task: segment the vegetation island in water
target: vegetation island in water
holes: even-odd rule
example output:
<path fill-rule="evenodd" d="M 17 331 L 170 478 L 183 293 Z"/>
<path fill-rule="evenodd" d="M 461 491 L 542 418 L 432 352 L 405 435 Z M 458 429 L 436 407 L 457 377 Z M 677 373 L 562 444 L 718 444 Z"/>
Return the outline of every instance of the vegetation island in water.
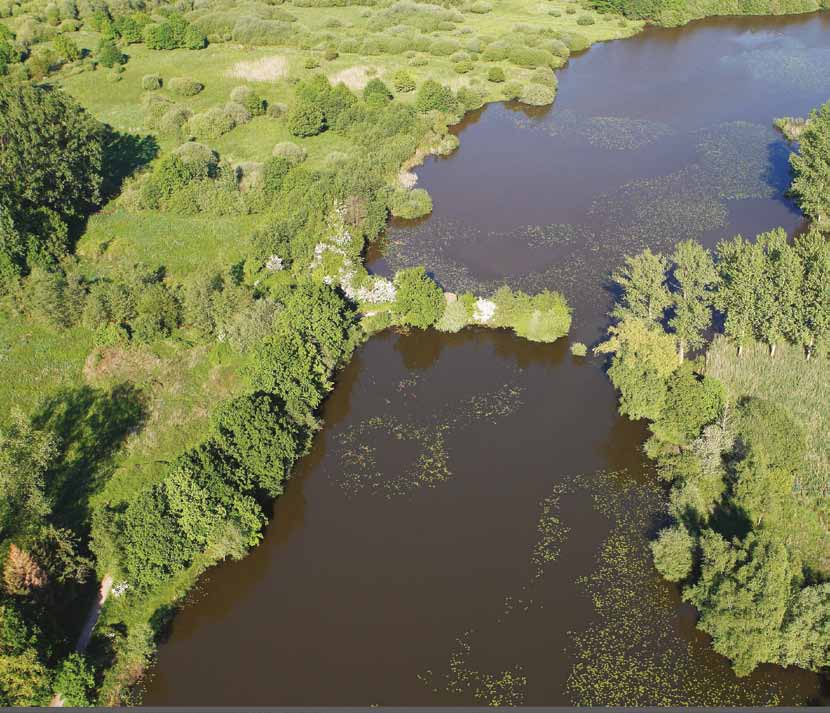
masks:
<path fill-rule="evenodd" d="M 648 24 L 671 26 L 713 15 L 801 13 L 829 7 L 825 0 L 291 0 L 0 0 L 0 358 L 4 376 L 0 385 L 0 706 L 136 703 L 136 687 L 175 608 L 207 567 L 228 558 L 241 558 L 260 541 L 270 507 L 319 429 L 319 408 L 357 347 L 373 334 L 386 329 L 459 331 L 470 325 L 510 329 L 520 338 L 550 343 L 568 334 L 572 310 L 558 291 L 445 294 L 423 266 L 382 278 L 363 267 L 367 245 L 381 238 L 390 216 L 411 220 L 431 213 L 432 201 L 410 170 L 427 156 L 450 154 L 460 143 L 448 128 L 488 102 L 510 100 L 541 106 L 555 101 L 557 69 L 594 42 L 631 36 Z M 830 105 L 804 120 L 781 120 L 798 144 L 792 190 L 812 227 L 791 241 L 782 230 L 723 242 L 712 253 L 695 242 L 682 242 L 670 256 L 645 252 L 628 258 L 613 275 L 620 293 L 607 339 L 593 349 L 606 357 L 622 414 L 649 422 L 648 454 L 667 483 L 672 521 L 653 541 L 654 565 L 699 611 L 699 627 L 742 676 L 764 662 L 820 671 L 830 665 L 830 452 L 826 443 L 830 397 L 830 250 L 824 230 L 830 226 Z"/>

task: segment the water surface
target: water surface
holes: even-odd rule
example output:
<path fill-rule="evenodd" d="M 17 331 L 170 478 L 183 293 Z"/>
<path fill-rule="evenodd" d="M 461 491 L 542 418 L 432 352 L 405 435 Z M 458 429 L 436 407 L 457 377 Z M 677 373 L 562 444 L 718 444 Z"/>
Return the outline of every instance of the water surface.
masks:
<path fill-rule="evenodd" d="M 645 429 L 617 416 L 614 395 L 598 362 L 570 356 L 567 342 L 535 346 L 503 332 L 473 329 L 458 335 L 387 333 L 368 342 L 344 371 L 324 410 L 325 427 L 277 504 L 263 543 L 244 560 L 210 570 L 173 625 L 144 699 L 150 705 L 330 705 L 767 703 L 827 703 L 826 682 L 809 673 L 766 666 L 747 679 L 738 679 L 694 627 L 694 614 L 652 570 L 646 541 L 663 520 L 663 494 L 639 451 Z M 607 275 L 625 255 L 649 246 L 667 251 L 681 239 L 698 238 L 708 245 L 739 232 L 749 235 L 781 225 L 794 232 L 803 218 L 786 196 L 789 147 L 771 125 L 777 116 L 802 115 L 830 96 L 830 15 L 705 21 L 679 30 L 649 30 L 634 38 L 595 46 L 559 73 L 559 94 L 553 109 L 492 104 L 457 126 L 462 148 L 449 158 L 431 159 L 416 171 L 436 206 L 429 220 L 392 226 L 386 243 L 372 252 L 371 266 L 381 273 L 424 263 L 447 290 L 487 293 L 504 283 L 528 289 L 559 288 L 576 308 L 572 339 L 593 344 L 607 327 Z"/>

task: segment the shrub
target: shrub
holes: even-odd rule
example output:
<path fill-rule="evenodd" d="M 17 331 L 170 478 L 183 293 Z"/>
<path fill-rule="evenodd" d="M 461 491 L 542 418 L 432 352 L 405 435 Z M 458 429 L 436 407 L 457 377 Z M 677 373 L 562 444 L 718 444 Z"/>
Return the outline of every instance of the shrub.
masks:
<path fill-rule="evenodd" d="M 593 16 L 589 15 L 582 15 L 576 19 L 577 25 L 583 26 L 587 26 L 595 24 L 595 20 Z"/>
<path fill-rule="evenodd" d="M 196 114 L 188 121 L 188 130 L 195 136 L 200 138 L 213 139 L 218 138 L 228 132 L 235 128 L 236 124 L 232 116 L 227 113 L 223 107 L 212 107 L 204 112 Z"/>
<path fill-rule="evenodd" d="M 488 74 L 488 81 L 496 83 L 501 83 L 505 81 L 505 74 L 502 68 L 497 66 L 489 67 Z"/>
<path fill-rule="evenodd" d="M 161 89 L 162 85 L 162 80 L 160 76 L 156 74 L 152 74 L 150 75 L 145 75 L 141 81 L 141 89 L 148 91 L 155 91 Z"/>
<path fill-rule="evenodd" d="M 273 156 L 285 159 L 293 166 L 303 162 L 307 157 L 307 151 L 302 147 L 292 142 L 281 142 L 274 146 L 272 153 Z"/>
<path fill-rule="evenodd" d="M 265 113 L 266 107 L 266 101 L 261 97 L 249 86 L 243 85 L 237 87 L 232 90 L 230 95 L 231 101 L 241 105 L 249 112 L 251 116 L 259 116 Z"/>
<path fill-rule="evenodd" d="M 557 84 L 557 79 L 552 69 L 544 67 L 540 67 L 533 71 L 530 77 L 530 81 L 533 83 L 555 88 Z"/>
<path fill-rule="evenodd" d="M 183 77 L 174 77 L 169 80 L 167 84 L 168 89 L 173 93 L 180 96 L 194 96 L 198 94 L 204 89 L 204 85 L 192 79 Z"/>
<path fill-rule="evenodd" d="M 472 320 L 472 316 L 466 304 L 461 299 L 457 299 L 446 304 L 442 315 L 435 325 L 436 329 L 443 332 L 454 333 L 459 331 L 470 324 Z"/>
<path fill-rule="evenodd" d="M 539 84 L 533 83 L 525 87 L 520 94 L 519 99 L 522 103 L 534 106 L 542 106 L 551 104 L 554 100 L 555 96 L 555 91 L 553 88 Z"/>
<path fill-rule="evenodd" d="M 486 14 L 492 11 L 492 5 L 488 2 L 483 1 L 485 0 L 479 0 L 473 3 L 470 7 L 470 11 L 477 14 Z"/>
<path fill-rule="evenodd" d="M 397 189 L 390 197 L 389 205 L 390 211 L 393 216 L 405 219 L 416 219 L 429 214 L 432 210 L 432 203 L 431 198 L 425 189 L 421 189 L 407 190 L 403 189 Z"/>
<path fill-rule="evenodd" d="M 506 100 L 510 101 L 518 99 L 521 94 L 523 93 L 524 89 L 521 83 L 516 81 L 512 81 L 504 84 L 504 96 Z"/>
<path fill-rule="evenodd" d="M 67 62 L 73 62 L 81 58 L 81 51 L 72 39 L 62 35 L 56 38 L 54 42 L 54 49 L 60 59 Z"/>
<path fill-rule="evenodd" d="M 571 311 L 564 297 L 559 293 L 546 290 L 534 296 L 530 296 L 520 291 L 514 292 L 505 287 L 498 290 L 493 298 L 496 307 L 494 326 L 511 327 L 517 335 L 531 341 L 552 342 L 568 333 L 571 322 Z"/>
<path fill-rule="evenodd" d="M 161 134 L 177 134 L 193 116 L 193 112 L 186 107 L 179 106 L 175 106 L 164 113 L 158 121 L 156 127 Z"/>
<path fill-rule="evenodd" d="M 241 16 L 233 27 L 232 38 L 235 42 L 257 46 L 277 45 L 289 43 L 296 35 L 296 31 L 291 23 L 277 20 L 264 20 L 258 17 Z"/>
<path fill-rule="evenodd" d="M 405 70 L 397 70 L 392 77 L 392 83 L 396 91 L 406 93 L 414 91 L 416 85 L 415 80 L 411 74 Z"/>
<path fill-rule="evenodd" d="M 441 318 L 445 304 L 444 296 L 440 288 L 426 273 L 423 267 L 418 267 L 401 270 L 395 275 L 394 282 L 396 290 L 396 298 L 393 310 L 396 321 L 402 325 L 425 329 L 433 325 Z"/>
<path fill-rule="evenodd" d="M 384 103 L 392 99 L 393 95 L 384 82 L 378 78 L 372 78 L 366 85 L 363 90 L 363 97 L 366 102 L 377 102 Z"/>
<path fill-rule="evenodd" d="M 323 56 L 326 61 L 330 62 L 336 60 L 339 56 L 337 49 L 333 47 L 327 47 L 324 52 Z"/>
<path fill-rule="evenodd" d="M 561 59 L 556 57 L 551 53 L 543 49 L 521 46 L 523 47 L 511 47 L 507 52 L 507 59 L 514 64 L 526 68 L 534 68 L 542 66 L 551 67 L 561 65 Z"/>
<path fill-rule="evenodd" d="M 225 104 L 223 110 L 227 116 L 229 116 L 237 126 L 246 124 L 250 122 L 253 117 L 246 107 L 241 104 L 232 101 Z"/>
<path fill-rule="evenodd" d="M 325 129 L 325 121 L 323 113 L 317 106 L 306 101 L 300 101 L 289 114 L 287 122 L 289 130 L 293 136 L 304 137 L 317 135 Z"/>
<path fill-rule="evenodd" d="M 585 357 L 587 354 L 587 347 L 584 343 L 578 342 L 573 342 L 570 347 L 571 354 L 578 357 Z"/>
<path fill-rule="evenodd" d="M 566 44 L 570 52 L 577 52 L 587 49 L 590 45 L 589 40 L 584 36 L 575 32 L 563 32 L 561 35 L 560 40 Z"/>
<path fill-rule="evenodd" d="M 124 64 L 127 60 L 126 56 L 118 49 L 112 40 L 108 40 L 102 39 L 99 44 L 97 49 L 96 56 L 98 63 L 105 67 L 111 68 L 117 65 Z"/>
<path fill-rule="evenodd" d="M 320 65 L 319 61 L 315 56 L 310 56 L 305 59 L 304 64 L 305 69 L 317 69 Z"/>
<path fill-rule="evenodd" d="M 148 24 L 143 30 L 143 35 L 146 46 L 150 49 L 159 50 L 170 50 L 180 48 L 195 50 L 204 48 L 207 44 L 207 38 L 200 30 L 187 22 L 181 15 L 171 14 L 164 22 Z"/>
<path fill-rule="evenodd" d="M 460 74 L 464 74 L 467 73 L 473 69 L 473 62 L 470 60 L 465 60 L 455 63 L 453 67 L 456 72 Z"/>
<path fill-rule="evenodd" d="M 433 80 L 426 80 L 421 86 L 418 91 L 415 104 L 418 111 L 424 113 L 431 111 L 438 111 L 446 113 L 451 113 L 455 111 L 457 107 L 456 101 L 451 90 L 444 86 Z"/>

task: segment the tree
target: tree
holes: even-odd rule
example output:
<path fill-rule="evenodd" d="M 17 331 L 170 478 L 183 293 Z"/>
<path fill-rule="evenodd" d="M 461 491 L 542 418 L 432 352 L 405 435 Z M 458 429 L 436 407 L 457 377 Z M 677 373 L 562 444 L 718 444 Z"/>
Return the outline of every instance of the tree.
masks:
<path fill-rule="evenodd" d="M 610 328 L 608 339 L 593 350 L 598 354 L 613 354 L 609 375 L 613 384 L 620 392 L 619 411 L 635 420 L 646 418 L 653 420 L 659 419 L 665 404 L 668 378 L 678 366 L 673 337 L 639 319 L 629 318 Z"/>
<path fill-rule="evenodd" d="M 90 697 L 95 685 L 94 673 L 84 656 L 73 652 L 59 665 L 55 679 L 54 688 L 61 697 L 65 706 L 76 707 L 89 707 L 92 703 Z"/>
<path fill-rule="evenodd" d="M 287 120 L 288 128 L 292 135 L 299 137 L 307 137 L 317 135 L 325 129 L 326 125 L 324 115 L 320 108 L 306 101 L 300 101 L 289 114 Z"/>
<path fill-rule="evenodd" d="M 807 126 L 799 139 L 799 150 L 791 155 L 790 160 L 794 174 L 792 185 L 792 191 L 804 213 L 820 225 L 830 219 L 830 101 L 816 110 L 812 110 Z"/>
<path fill-rule="evenodd" d="M 48 579 L 46 573 L 29 553 L 11 543 L 3 572 L 4 585 L 7 592 L 14 595 L 28 595 L 33 589 L 40 589 L 47 585 Z"/>
<path fill-rule="evenodd" d="M 755 287 L 755 300 L 752 317 L 754 332 L 757 338 L 767 343 L 770 347 L 770 354 L 774 357 L 777 344 L 785 335 L 797 331 L 791 322 L 792 316 L 796 313 L 801 294 L 802 271 L 798 260 L 794 263 L 790 257 L 791 248 L 787 245 L 787 234 L 782 228 L 761 234 L 757 237 L 756 250 L 760 252 L 762 268 Z"/>
<path fill-rule="evenodd" d="M 804 587 L 793 597 L 782 633 L 781 664 L 785 666 L 794 665 L 814 671 L 830 666 L 830 583 Z"/>
<path fill-rule="evenodd" d="M 442 290 L 427 274 L 423 267 L 416 267 L 402 270 L 396 273 L 394 280 L 396 291 L 396 298 L 393 310 L 396 319 L 399 324 L 425 329 L 436 323 L 442 315 L 445 303 Z"/>
<path fill-rule="evenodd" d="M 651 547 L 655 566 L 662 576 L 669 581 L 678 582 L 687 578 L 692 570 L 694 559 L 695 540 L 682 525 L 661 530 L 656 540 L 651 543 Z"/>
<path fill-rule="evenodd" d="M 6 537 L 17 532 L 23 532 L 39 525 L 42 519 L 50 510 L 50 504 L 44 493 L 44 475 L 57 456 L 56 438 L 49 432 L 37 430 L 20 410 L 14 409 L 11 414 L 9 424 L 0 431 L 0 492 L 4 493 L 0 501 L 0 534 Z"/>
<path fill-rule="evenodd" d="M 674 264 L 671 281 L 674 294 L 674 314 L 669 323 L 676 334 L 679 360 L 682 364 L 687 350 L 699 348 L 703 343 L 703 333 L 712 323 L 712 300 L 711 289 L 716 283 L 717 277 L 711 255 L 697 242 L 689 240 L 678 244 L 672 259 Z"/>
<path fill-rule="evenodd" d="M 726 400 L 723 387 L 719 381 L 709 377 L 701 377 L 696 374 L 690 364 L 686 362 L 669 377 L 666 383 L 666 393 L 665 406 L 660 416 L 651 426 L 653 433 L 661 440 L 676 445 L 684 446 L 699 436 L 703 427 L 716 421 L 722 414 Z"/>
<path fill-rule="evenodd" d="M 103 128 L 73 100 L 59 90 L 36 87 L 29 84 L 0 82 L 0 203 L 10 219 L 13 227 L 27 245 L 28 261 L 35 257 L 54 259 L 64 254 L 68 247 L 68 225 L 72 225 L 98 205 L 101 195 L 103 152 Z"/>
<path fill-rule="evenodd" d="M 162 283 L 155 283 L 147 286 L 139 296 L 136 309 L 137 315 L 133 323 L 135 337 L 141 341 L 148 342 L 160 337 L 168 337 L 179 324 L 181 313 L 181 307 L 175 295 Z"/>
<path fill-rule="evenodd" d="M 282 493 L 282 482 L 289 476 L 296 459 L 304 450 L 309 440 L 308 432 L 287 416 L 284 404 L 275 395 L 256 393 L 235 399 L 222 406 L 214 417 L 217 445 L 238 461 L 240 465 L 250 471 L 257 486 L 273 498 Z"/>
<path fill-rule="evenodd" d="M 81 52 L 76 43 L 71 39 L 65 35 L 58 35 L 54 41 L 54 48 L 59 57 L 66 62 L 73 62 L 81 58 Z"/>
<path fill-rule="evenodd" d="M 383 104 L 393 99 L 392 93 L 383 81 L 376 77 L 367 83 L 363 90 L 363 96 L 364 100 L 370 103 L 375 102 Z"/>
<path fill-rule="evenodd" d="M 113 40 L 102 39 L 99 44 L 96 53 L 96 59 L 100 65 L 109 68 L 126 63 L 126 57 L 115 44 Z"/>
<path fill-rule="evenodd" d="M 753 320 L 756 298 L 756 293 L 763 269 L 763 255 L 756 245 L 745 240 L 740 235 L 731 240 L 720 242 L 717 247 L 717 266 L 719 277 L 715 294 L 715 307 L 725 315 L 724 333 L 737 344 L 739 357 L 742 355 L 744 346 L 753 334 Z"/>
<path fill-rule="evenodd" d="M 630 316 L 650 322 L 661 323 L 666 309 L 672 304 L 672 298 L 666 285 L 668 264 L 664 256 L 652 253 L 648 248 L 637 256 L 626 256 L 624 266 L 613 273 L 612 280 L 622 288 L 621 298 L 614 307 L 613 316 L 620 320 Z"/>
<path fill-rule="evenodd" d="M 778 661 L 781 643 L 781 631 L 793 583 L 798 573 L 783 544 L 763 534 L 750 533 L 743 542 L 728 542 L 716 532 L 708 530 L 701 535 L 702 566 L 700 578 L 695 585 L 684 590 L 684 598 L 696 606 L 700 614 L 698 628 L 712 636 L 714 649 L 731 660 L 736 674 L 741 677 L 750 673 L 760 664 Z"/>
<path fill-rule="evenodd" d="M 16 655 L 0 655 L 0 706 L 43 706 L 47 704 L 49 698 L 50 680 L 49 672 L 45 665 L 38 659 L 37 652 L 31 648 Z"/>
<path fill-rule="evenodd" d="M 447 113 L 451 113 L 455 111 L 457 107 L 457 102 L 450 89 L 433 80 L 426 80 L 418 90 L 416 98 L 415 105 L 418 111 L 424 113 L 431 111 L 437 111 Z"/>
<path fill-rule="evenodd" d="M 812 356 L 816 346 L 825 343 L 830 335 L 830 246 L 824 236 L 816 231 L 811 231 L 795 240 L 794 247 L 803 266 L 803 279 L 802 298 L 799 303 L 800 309 L 800 320 L 803 326 L 803 337 L 808 359 Z"/>

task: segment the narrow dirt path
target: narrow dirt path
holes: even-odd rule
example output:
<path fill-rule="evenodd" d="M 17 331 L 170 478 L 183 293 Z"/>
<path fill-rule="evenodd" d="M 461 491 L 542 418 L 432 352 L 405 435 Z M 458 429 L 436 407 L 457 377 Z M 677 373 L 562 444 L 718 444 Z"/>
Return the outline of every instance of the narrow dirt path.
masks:
<path fill-rule="evenodd" d="M 89 644 L 94 628 L 100 616 L 101 611 L 110 593 L 113 583 L 113 579 L 111 575 L 106 575 L 102 580 L 99 589 L 98 595 L 92 605 L 78 639 L 75 649 L 77 653 L 84 653 Z M 61 707 L 65 704 L 60 693 L 56 693 L 50 702 L 50 707 Z"/>

